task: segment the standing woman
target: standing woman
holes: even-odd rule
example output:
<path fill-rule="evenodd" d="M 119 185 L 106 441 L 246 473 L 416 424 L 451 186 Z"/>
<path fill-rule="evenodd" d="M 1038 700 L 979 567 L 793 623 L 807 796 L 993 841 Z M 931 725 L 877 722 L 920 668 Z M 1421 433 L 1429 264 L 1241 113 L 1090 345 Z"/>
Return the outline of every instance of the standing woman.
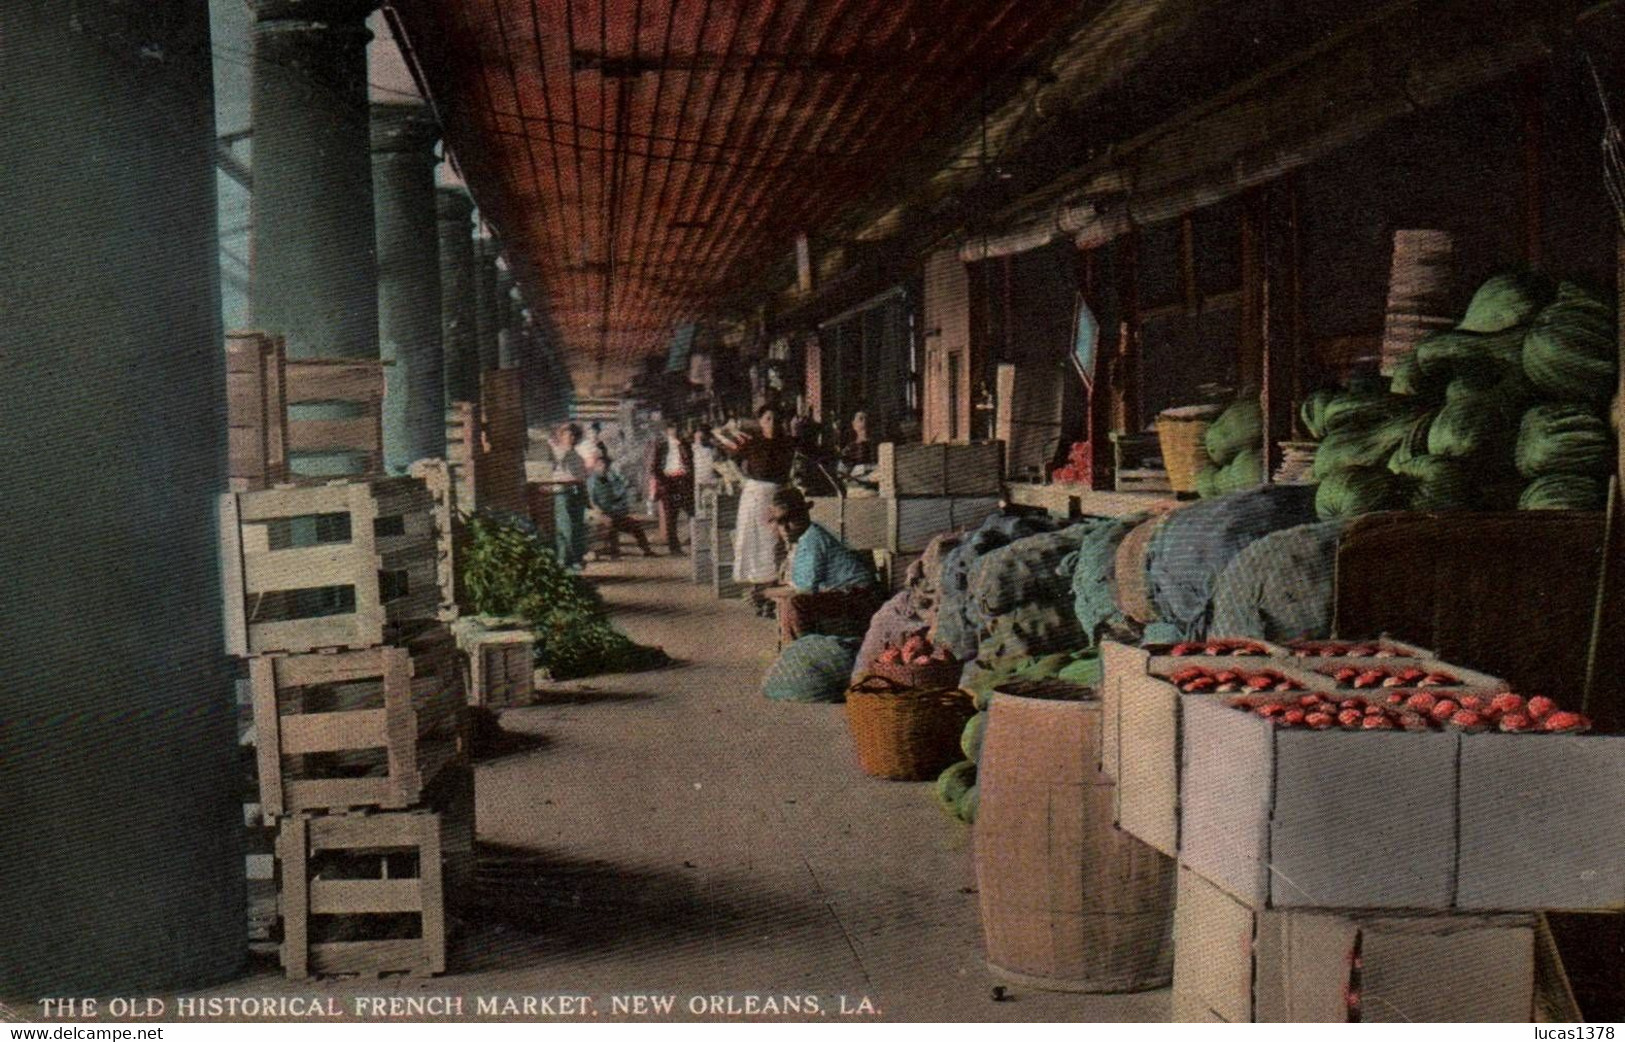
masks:
<path fill-rule="evenodd" d="M 788 481 L 796 452 L 796 441 L 778 429 L 778 415 L 774 406 L 765 404 L 757 413 L 760 434 L 734 441 L 718 435 L 719 441 L 737 461 L 746 480 L 742 489 L 733 546 L 735 579 L 753 585 L 751 599 L 760 614 L 767 614 L 772 608 L 763 591 L 777 579 L 780 538 L 771 516 L 774 493 Z"/>
<path fill-rule="evenodd" d="M 552 447 L 555 464 L 552 479 L 554 486 L 555 547 L 560 563 L 571 570 L 580 571 L 583 567 L 588 541 L 585 513 L 587 504 L 586 482 L 588 469 L 577 448 L 582 438 L 582 429 L 574 423 L 564 423 L 556 429 Z"/>

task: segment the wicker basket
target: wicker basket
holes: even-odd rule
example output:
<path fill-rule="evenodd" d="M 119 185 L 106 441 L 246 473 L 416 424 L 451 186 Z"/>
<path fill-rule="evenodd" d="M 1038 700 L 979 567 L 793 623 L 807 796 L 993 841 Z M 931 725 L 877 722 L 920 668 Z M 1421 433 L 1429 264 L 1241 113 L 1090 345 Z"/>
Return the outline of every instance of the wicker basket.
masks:
<path fill-rule="evenodd" d="M 1176 493 L 1194 493 L 1197 489 L 1197 475 L 1209 462 L 1204 443 L 1205 434 L 1212 422 L 1212 416 L 1179 416 L 1165 413 L 1157 418 L 1157 430 L 1164 464 L 1172 490 Z"/>
<path fill-rule="evenodd" d="M 932 690 L 948 689 L 957 687 L 964 667 L 957 659 L 933 660 L 927 665 L 915 665 L 904 663 L 886 663 L 877 658 L 867 666 L 868 675 L 881 678 L 903 689 Z"/>
<path fill-rule="evenodd" d="M 975 711 L 969 693 L 959 690 L 910 690 L 878 676 L 868 675 L 846 693 L 846 712 L 861 768 L 871 776 L 892 780 L 919 781 L 933 779 L 952 763 L 963 758 L 959 743 L 966 724 Z"/>

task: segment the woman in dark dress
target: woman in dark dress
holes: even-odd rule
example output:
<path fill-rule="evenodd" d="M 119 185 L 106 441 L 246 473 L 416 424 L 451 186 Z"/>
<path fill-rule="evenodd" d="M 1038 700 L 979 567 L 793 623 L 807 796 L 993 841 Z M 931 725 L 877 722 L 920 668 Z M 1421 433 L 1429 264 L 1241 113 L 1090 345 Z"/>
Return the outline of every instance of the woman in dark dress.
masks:
<path fill-rule="evenodd" d="M 731 439 L 718 434 L 718 440 L 738 464 L 745 478 L 734 536 L 734 578 L 752 584 L 752 601 L 761 613 L 771 607 L 762 592 L 777 579 L 780 539 L 770 517 L 774 493 L 789 480 L 797 448 L 795 440 L 779 430 L 777 409 L 768 404 L 757 412 L 760 434 Z"/>

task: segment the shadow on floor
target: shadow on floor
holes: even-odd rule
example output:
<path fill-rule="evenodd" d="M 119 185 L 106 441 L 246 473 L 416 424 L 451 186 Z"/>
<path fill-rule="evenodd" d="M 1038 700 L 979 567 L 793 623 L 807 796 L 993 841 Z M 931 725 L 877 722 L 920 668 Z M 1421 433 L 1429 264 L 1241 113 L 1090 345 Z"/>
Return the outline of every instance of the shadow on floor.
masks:
<path fill-rule="evenodd" d="M 578 690 L 537 690 L 533 704 L 538 706 L 575 705 L 587 705 L 603 703 L 619 703 L 648 701 L 659 699 L 658 695 L 646 692 L 607 690 L 585 688 Z"/>
<path fill-rule="evenodd" d="M 811 893 L 791 895 L 768 888 L 704 886 L 694 865 L 685 862 L 663 871 L 633 870 L 607 862 L 575 861 L 524 848 L 479 844 L 476 882 L 457 914 L 467 928 L 456 954 L 455 971 L 522 968 L 527 954 L 539 960 L 613 954 L 617 958 L 644 953 L 665 958 L 686 948 L 711 954 L 720 945 L 748 946 L 799 931 L 830 928 L 829 912 Z"/>
<path fill-rule="evenodd" d="M 541 750 L 551 744 L 552 739 L 543 734 L 504 729 L 495 711 L 476 707 L 470 713 L 472 732 L 470 754 L 474 761 L 483 762 Z"/>

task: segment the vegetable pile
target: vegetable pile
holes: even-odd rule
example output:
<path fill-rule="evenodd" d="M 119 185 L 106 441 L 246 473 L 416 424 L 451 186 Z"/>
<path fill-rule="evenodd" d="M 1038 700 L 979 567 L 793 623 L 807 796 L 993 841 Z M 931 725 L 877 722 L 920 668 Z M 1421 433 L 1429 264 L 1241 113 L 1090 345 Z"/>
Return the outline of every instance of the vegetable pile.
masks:
<path fill-rule="evenodd" d="M 923 666 L 935 663 L 945 663 L 957 661 L 952 652 L 946 645 L 933 644 L 927 636 L 927 630 L 922 628 L 916 632 L 909 634 L 902 643 L 888 642 L 876 660 L 887 665 L 902 665 Z"/>
<path fill-rule="evenodd" d="M 536 634 L 536 662 L 554 680 L 572 679 L 602 673 L 627 672 L 659 667 L 670 662 L 662 649 L 640 646 L 611 626 L 603 600 L 589 583 L 565 569 L 530 526 L 514 518 L 477 514 L 467 519 L 459 552 L 463 609 L 473 613 L 524 618 Z"/>
<path fill-rule="evenodd" d="M 1552 699 L 1542 696 L 1525 697 L 1515 694 L 1442 696 L 1426 691 L 1393 690 L 1378 699 L 1362 697 L 1339 698 L 1327 693 L 1308 693 L 1295 699 L 1263 696 L 1240 696 L 1225 703 L 1236 709 L 1249 711 L 1280 728 L 1326 730 L 1379 730 L 1485 732 L 1493 729 L 1505 733 L 1582 733 L 1589 730 L 1592 722 L 1581 714 L 1560 710 Z"/>
<path fill-rule="evenodd" d="M 1321 442 L 1316 454 L 1317 512 L 1326 521 L 1380 510 L 1597 509 L 1603 506 L 1615 442 L 1604 412 L 1616 389 L 1617 349 L 1614 306 L 1574 283 L 1556 284 L 1534 273 L 1496 275 L 1479 288 L 1458 326 L 1427 336 L 1396 366 L 1387 390 L 1368 385 L 1336 393 L 1318 392 L 1303 403 L 1303 421 Z"/>
<path fill-rule="evenodd" d="M 1052 482 L 1064 484 L 1078 484 L 1087 486 L 1092 483 L 1092 454 L 1091 443 L 1087 441 L 1073 442 L 1070 448 L 1066 464 L 1054 470 L 1052 477 Z"/>
<path fill-rule="evenodd" d="M 1299 640 L 1291 642 L 1287 645 L 1296 658 L 1317 658 L 1321 657 L 1336 658 L 1414 658 L 1413 652 L 1389 644 L 1379 643 L 1343 643 Z"/>
<path fill-rule="evenodd" d="M 1259 401 L 1255 398 L 1245 398 L 1232 402 L 1204 433 L 1204 449 L 1210 462 L 1197 475 L 1197 491 L 1202 498 L 1210 498 L 1255 487 L 1265 479 L 1262 452 L 1263 418 Z"/>
<path fill-rule="evenodd" d="M 1338 687 L 1358 689 L 1408 687 L 1420 688 L 1461 685 L 1461 681 L 1452 674 L 1439 671 L 1429 671 L 1414 666 L 1389 668 L 1383 667 L 1364 668 L 1347 665 L 1322 667 L 1318 672 L 1334 679 Z"/>
<path fill-rule="evenodd" d="M 1194 665 L 1164 676 L 1184 693 L 1212 693 L 1225 694 L 1245 691 L 1264 692 L 1288 692 L 1305 690 L 1305 685 L 1272 670 L 1262 670 L 1250 673 L 1236 669 L 1212 669 Z"/>
<path fill-rule="evenodd" d="M 1180 657 L 1205 655 L 1210 656 L 1270 656 L 1269 649 L 1255 640 L 1216 638 L 1203 642 L 1183 642 L 1173 645 L 1168 651 L 1168 655 Z"/>

